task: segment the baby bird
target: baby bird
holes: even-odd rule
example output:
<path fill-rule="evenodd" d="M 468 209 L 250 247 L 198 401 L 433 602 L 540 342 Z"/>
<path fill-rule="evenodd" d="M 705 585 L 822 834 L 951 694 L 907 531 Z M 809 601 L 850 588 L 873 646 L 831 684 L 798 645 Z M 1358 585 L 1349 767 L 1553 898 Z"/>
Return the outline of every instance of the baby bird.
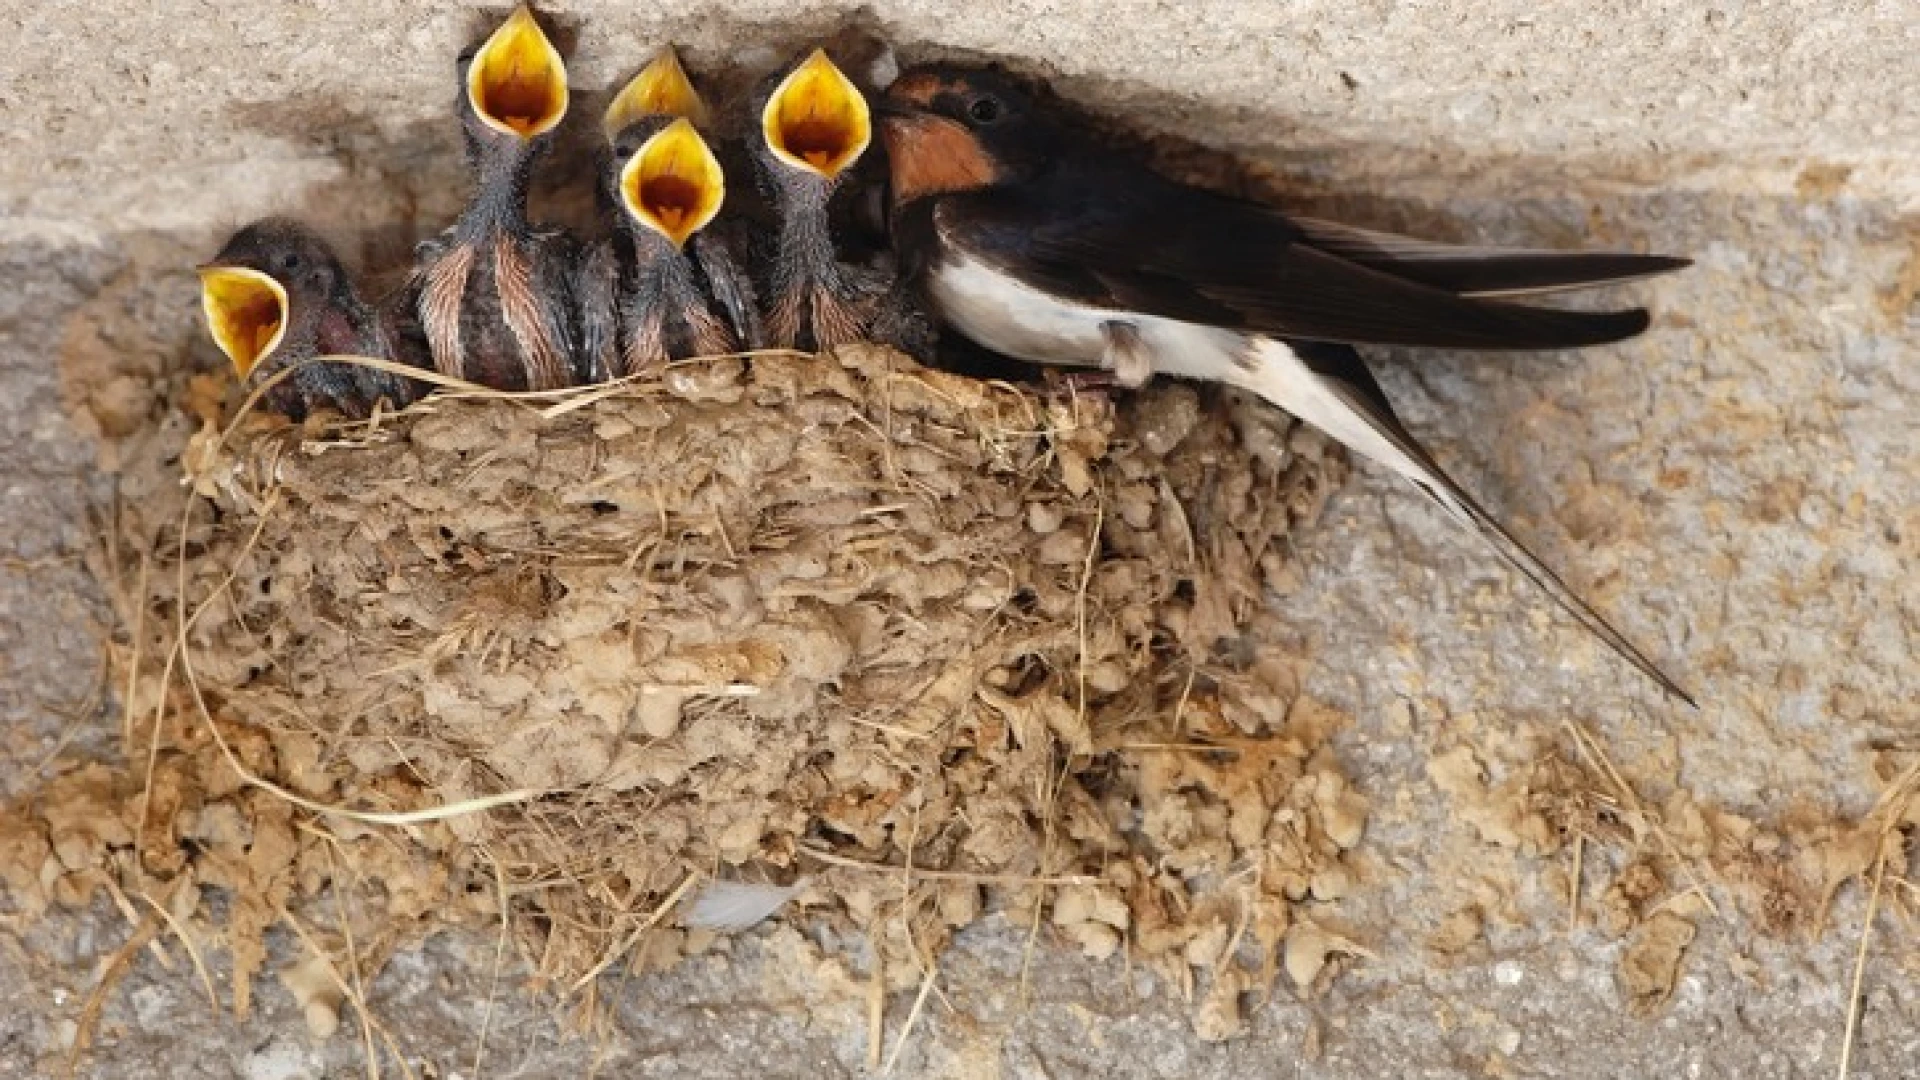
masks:
<path fill-rule="evenodd" d="M 470 56 L 461 57 L 458 109 L 475 186 L 474 199 L 451 228 L 421 246 L 411 287 L 436 368 L 443 373 L 504 390 L 551 389 L 585 381 L 587 362 L 580 342 L 579 313 L 571 286 L 578 245 L 561 230 L 533 227 L 526 218 L 530 173 L 567 111 L 569 97 L 564 61 L 523 4 Z"/>
<path fill-rule="evenodd" d="M 256 383 L 289 366 L 304 365 L 267 392 L 263 405 L 298 421 L 317 409 L 332 408 L 354 419 L 366 416 L 381 398 L 398 407 L 413 399 L 408 380 L 369 368 L 340 363 L 308 364 L 319 356 L 346 354 L 400 360 L 403 344 L 395 322 L 363 302 L 340 260 L 328 243 L 300 222 L 284 218 L 268 218 L 247 225 L 232 236 L 213 259 L 199 268 L 203 310 L 210 334 L 243 382 Z"/>
<path fill-rule="evenodd" d="M 786 348 L 828 349 L 863 337 L 875 289 L 859 287 L 837 260 L 829 228 L 828 202 L 844 175 L 860 159 L 872 137 L 872 122 L 868 103 L 854 83 L 820 50 L 816 50 L 776 84 L 759 105 L 759 137 L 750 141 L 779 218 L 778 238 L 771 269 L 767 333 L 771 345 Z"/>
<path fill-rule="evenodd" d="M 729 353 L 759 337 L 751 287 L 722 242 L 704 230 L 718 215 L 727 193 L 721 165 L 694 125 L 708 111 L 670 48 L 631 80 L 608 109 L 603 124 L 610 148 L 602 169 L 602 191 L 613 212 L 614 236 L 583 263 L 581 295 L 588 348 L 611 376 L 620 377 L 658 366 L 675 357 Z M 604 331 L 609 325 L 617 328 L 615 341 Z"/>

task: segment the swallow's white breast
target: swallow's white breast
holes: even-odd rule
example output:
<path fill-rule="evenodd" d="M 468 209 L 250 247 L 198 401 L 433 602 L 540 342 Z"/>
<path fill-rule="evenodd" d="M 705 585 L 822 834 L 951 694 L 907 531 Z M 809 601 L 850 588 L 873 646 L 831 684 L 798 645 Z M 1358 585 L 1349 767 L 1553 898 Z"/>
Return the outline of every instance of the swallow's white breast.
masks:
<path fill-rule="evenodd" d="M 978 343 L 999 352 L 1033 363 L 1097 367 L 1105 347 L 1100 323 L 1114 317 L 1112 313 L 1061 302 L 1004 274 L 972 255 L 955 252 L 937 265 L 929 278 L 929 295 L 944 321 Z"/>
<path fill-rule="evenodd" d="M 929 274 L 928 292 L 941 318 L 973 341 L 1006 355 L 1039 364 L 1100 367 L 1106 346 L 1101 324 L 1112 322 L 1132 323 L 1153 360 L 1153 370 L 1157 373 L 1235 383 L 1236 357 L 1243 353 L 1252 339 L 1238 332 L 1134 312 L 1117 311 L 1064 301 L 1026 284 L 963 249 L 948 244 L 946 255 Z"/>

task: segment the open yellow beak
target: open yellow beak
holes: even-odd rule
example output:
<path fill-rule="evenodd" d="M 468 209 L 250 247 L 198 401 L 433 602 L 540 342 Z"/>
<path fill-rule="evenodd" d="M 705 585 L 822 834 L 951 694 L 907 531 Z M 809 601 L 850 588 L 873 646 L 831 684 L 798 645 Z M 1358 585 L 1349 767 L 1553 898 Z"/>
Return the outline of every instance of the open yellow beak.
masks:
<path fill-rule="evenodd" d="M 603 118 L 603 132 L 609 143 L 634 121 L 650 116 L 686 117 L 697 125 L 705 124 L 708 111 L 671 47 L 664 50 L 622 89 L 608 108 Z"/>
<path fill-rule="evenodd" d="M 762 116 L 763 136 L 776 157 L 795 167 L 832 179 L 854 163 L 868 146 L 872 135 L 871 113 L 863 95 L 820 49 L 816 51 L 781 82 L 768 101 Z"/>
<path fill-rule="evenodd" d="M 473 108 L 484 124 L 498 131 L 530 140 L 555 128 L 565 115 L 569 98 L 566 74 L 562 57 L 523 4 L 494 32 L 475 55 L 468 71 L 467 92 Z"/>
<path fill-rule="evenodd" d="M 725 182 L 720 163 L 689 120 L 682 117 L 653 136 L 630 157 L 622 169 L 619 190 L 624 208 L 638 221 L 662 235 L 678 249 L 717 215 L 725 198 Z"/>
<path fill-rule="evenodd" d="M 246 267 L 214 266 L 200 267 L 203 308 L 211 336 L 232 363 L 237 376 L 243 380 L 281 345 L 290 311 L 285 289 L 270 276 Z"/>

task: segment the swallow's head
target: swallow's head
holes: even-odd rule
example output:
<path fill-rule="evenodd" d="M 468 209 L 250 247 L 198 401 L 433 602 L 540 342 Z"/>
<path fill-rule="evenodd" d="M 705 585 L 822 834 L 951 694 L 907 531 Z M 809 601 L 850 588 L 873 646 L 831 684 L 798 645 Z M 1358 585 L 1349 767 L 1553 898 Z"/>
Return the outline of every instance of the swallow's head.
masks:
<path fill-rule="evenodd" d="M 776 168 L 789 175 L 816 176 L 831 184 L 860 158 L 872 138 L 872 117 L 867 101 L 855 84 L 821 50 L 817 50 L 793 69 L 774 87 L 762 107 L 760 147 Z"/>
<path fill-rule="evenodd" d="M 461 116 L 472 146 L 506 145 L 521 148 L 556 129 L 568 109 L 569 93 L 564 63 L 558 51 L 524 3 L 477 48 L 460 56 L 458 69 L 461 83 Z"/>
<path fill-rule="evenodd" d="M 1015 182 L 1039 168 L 1054 149 L 1032 95 L 1020 83 L 999 68 L 936 64 L 909 68 L 887 89 L 880 111 L 881 136 L 888 155 L 894 202 L 901 205 L 923 196 L 978 189 Z"/>
<path fill-rule="evenodd" d="M 622 213 L 633 223 L 657 234 L 678 249 L 717 215 L 725 198 L 725 178 L 719 161 L 688 118 L 654 115 L 637 118 L 613 138 L 609 186 Z"/>
<path fill-rule="evenodd" d="M 350 287 L 339 259 L 327 242 L 300 223 L 271 217 L 246 226 L 229 239 L 215 258 L 199 267 L 203 310 L 210 334 L 243 380 L 284 346 L 291 325 L 331 304 L 339 291 Z"/>

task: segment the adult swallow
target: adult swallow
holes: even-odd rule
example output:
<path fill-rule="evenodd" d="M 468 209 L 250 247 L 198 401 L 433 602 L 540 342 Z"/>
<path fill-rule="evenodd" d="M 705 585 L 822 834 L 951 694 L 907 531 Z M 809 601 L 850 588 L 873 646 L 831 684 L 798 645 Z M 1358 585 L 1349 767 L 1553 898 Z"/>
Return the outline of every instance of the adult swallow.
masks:
<path fill-rule="evenodd" d="M 828 202 L 842 179 L 860 158 L 872 138 L 872 117 L 864 94 L 821 50 L 815 50 L 759 99 L 759 138 L 752 140 L 754 155 L 773 197 L 779 221 L 778 238 L 771 269 L 766 324 L 769 342 L 778 347 L 826 349 L 861 339 L 868 321 L 871 290 L 838 262 L 829 226 Z"/>
<path fill-rule="evenodd" d="M 394 322 L 363 302 L 344 266 L 327 242 L 298 221 L 268 217 L 236 231 L 213 259 L 199 268 L 203 309 L 209 332 L 243 382 L 257 382 L 286 367 L 298 366 L 294 373 L 268 391 L 264 406 L 298 420 L 325 406 L 354 418 L 365 417 L 382 398 L 394 405 L 405 405 L 413 397 L 408 381 L 379 370 L 342 363 L 308 364 L 317 357 L 342 354 L 401 360 L 404 349 Z"/>
<path fill-rule="evenodd" d="M 1454 247 L 1288 216 L 1270 208 L 1174 183 L 1130 159 L 1106 151 L 1060 116 L 1061 109 L 998 70 L 934 65 L 911 69 L 893 84 L 881 105 L 880 126 L 891 174 L 891 220 L 903 270 L 944 323 L 987 348 L 1030 362 L 1105 367 L 1122 385 L 1137 385 L 1157 373 L 1223 382 L 1255 393 L 1400 475 L 1495 550 L 1601 640 L 1668 692 L 1692 705 L 1693 699 L 1526 548 L 1445 472 L 1403 426 L 1354 344 L 1495 349 L 1554 349 L 1618 341 L 1647 328 L 1644 310 L 1584 312 L 1522 306 L 1505 297 L 1618 282 L 1680 268 L 1686 260 L 1657 256 Z"/>
<path fill-rule="evenodd" d="M 562 231 L 531 226 L 526 213 L 531 170 L 568 110 L 569 92 L 563 60 L 524 4 L 475 51 L 459 60 L 460 91 L 456 102 L 476 191 L 470 204 L 449 230 L 420 246 L 412 287 L 436 368 L 443 373 L 504 390 L 549 389 L 585 381 L 586 354 L 579 340 L 579 313 L 571 290 L 578 245 Z"/>
<path fill-rule="evenodd" d="M 580 289 L 589 350 L 606 357 L 608 345 L 617 345 L 605 362 L 610 374 L 622 377 L 685 355 L 723 355 L 758 337 L 756 305 L 750 283 L 721 240 L 704 231 L 720 212 L 727 193 L 721 164 L 695 126 L 708 110 L 670 48 L 640 72 L 616 97 L 602 121 L 609 148 L 602 170 L 602 188 L 615 222 L 613 243 L 598 246 L 585 265 L 586 282 Z M 599 327 L 617 326 L 617 342 L 608 342 Z"/>

